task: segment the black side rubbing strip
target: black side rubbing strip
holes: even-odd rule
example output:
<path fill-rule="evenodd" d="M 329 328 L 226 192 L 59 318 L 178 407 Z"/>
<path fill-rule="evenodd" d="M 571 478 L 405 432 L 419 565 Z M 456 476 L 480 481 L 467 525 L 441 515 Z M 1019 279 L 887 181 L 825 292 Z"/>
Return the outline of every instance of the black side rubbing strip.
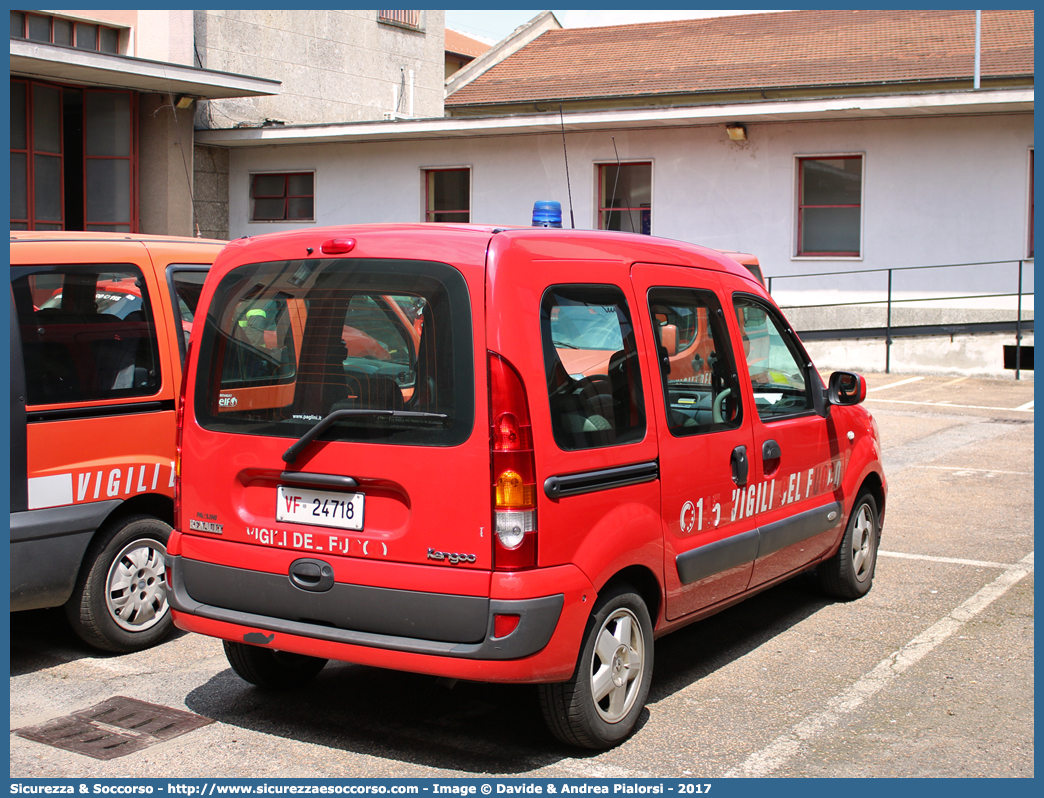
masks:
<path fill-rule="evenodd" d="M 753 562 L 759 554 L 759 531 L 755 529 L 682 553 L 676 557 L 676 565 L 680 580 L 683 584 L 690 584 L 740 565 Z"/>
<path fill-rule="evenodd" d="M 832 502 L 826 505 L 799 513 L 795 516 L 760 527 L 761 543 L 757 557 L 761 558 L 829 530 L 835 527 L 843 521 L 841 503 Z"/>
<path fill-rule="evenodd" d="M 551 500 L 619 487 L 649 482 L 658 479 L 658 461 L 647 462 L 560 476 L 548 477 L 544 484 L 545 493 Z"/>
<path fill-rule="evenodd" d="M 50 410 L 27 410 L 28 419 L 30 423 L 35 422 L 55 420 L 86 419 L 92 418 L 166 411 L 175 411 L 175 400 L 160 400 L 98 406 L 54 409 Z"/>

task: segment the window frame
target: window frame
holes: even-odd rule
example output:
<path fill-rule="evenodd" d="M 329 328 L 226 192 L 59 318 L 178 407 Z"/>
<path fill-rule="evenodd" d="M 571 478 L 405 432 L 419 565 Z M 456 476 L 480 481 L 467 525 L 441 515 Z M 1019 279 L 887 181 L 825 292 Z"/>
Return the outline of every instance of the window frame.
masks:
<path fill-rule="evenodd" d="M 865 228 L 864 210 L 865 206 L 866 171 L 866 152 L 845 152 L 843 153 L 831 153 L 795 155 L 795 199 L 794 242 L 792 260 L 849 260 L 856 261 L 863 260 L 865 252 L 864 232 Z M 808 161 L 849 160 L 858 159 L 861 163 L 860 188 L 858 205 L 850 204 L 828 205 L 806 205 L 802 203 L 803 191 L 803 162 Z M 826 252 L 803 252 L 801 248 L 803 237 L 803 211 L 807 208 L 853 208 L 859 208 L 859 249 L 855 252 L 848 251 Z"/>
<path fill-rule="evenodd" d="M 33 11 L 24 11 L 12 9 L 11 14 L 22 14 L 22 35 L 16 38 L 20 40 L 43 43 L 56 44 L 60 46 L 105 54 L 120 54 L 123 29 L 112 25 L 85 20 L 78 20 L 67 17 Z M 47 40 L 29 37 L 29 17 L 48 20 L 49 35 Z M 54 33 L 54 22 L 59 19 L 68 22 L 71 27 L 71 44 L 64 44 L 55 42 Z M 94 47 L 82 47 L 77 44 L 77 27 L 95 27 Z M 116 51 L 102 50 L 102 30 L 113 31 L 116 35 Z"/>
<path fill-rule="evenodd" d="M 155 372 L 148 385 L 117 388 L 113 387 L 83 390 L 76 396 L 37 402 L 28 400 L 29 380 L 26 375 L 27 404 L 35 408 L 66 408 L 72 406 L 92 406 L 122 400 L 147 401 L 161 393 L 164 384 L 166 367 L 161 359 L 159 345 L 159 318 L 158 296 L 154 301 L 141 265 L 134 262 L 109 262 L 105 263 L 65 263 L 12 267 L 11 273 L 12 283 L 25 278 L 28 286 L 28 279 L 38 274 L 61 275 L 62 279 L 59 290 L 64 293 L 70 275 L 94 275 L 96 279 L 95 295 L 101 290 L 102 276 L 107 274 L 122 273 L 133 278 L 140 293 L 141 309 L 144 319 L 124 323 L 146 325 L 148 332 L 148 362 Z M 28 308 L 16 306 L 15 314 L 21 326 L 28 317 Z M 44 324 L 36 320 L 41 329 L 60 330 L 69 322 Z M 26 297 L 23 292 L 15 289 L 16 302 Z M 24 336 L 20 336 L 24 359 L 27 341 Z M 120 340 L 121 329 L 114 329 L 115 340 Z M 76 321 L 69 326 L 80 327 L 83 323 Z M 115 322 L 109 322 L 106 327 L 119 327 Z M 94 316 L 105 317 L 105 313 L 95 313 Z M 32 310 L 34 320 L 39 311 Z M 90 362 L 97 367 L 97 359 Z"/>
<path fill-rule="evenodd" d="M 746 403 L 739 376 L 738 356 L 720 297 L 712 288 L 666 285 L 651 285 L 645 294 L 650 320 L 653 324 L 652 339 L 658 350 L 657 355 L 666 427 L 673 438 L 682 438 L 738 430 L 745 424 L 744 412 Z M 706 313 L 703 322 L 714 352 L 723 353 L 726 377 L 724 383 L 733 382 L 727 388 L 735 390 L 735 417 L 727 421 L 713 422 L 709 425 L 687 426 L 675 422 L 674 410 L 670 403 L 670 370 L 664 371 L 662 358 L 665 357 L 654 310 L 657 305 L 692 299 L 703 301 Z M 684 348 L 691 347 L 699 336 L 700 319 L 697 315 L 693 338 Z M 694 384 L 711 388 L 711 384 L 693 381 Z M 712 408 L 714 402 L 721 394 L 716 397 L 712 396 Z"/>
<path fill-rule="evenodd" d="M 639 211 L 639 229 L 630 231 L 622 230 L 615 232 L 632 232 L 639 234 L 652 235 L 653 207 L 653 198 L 655 193 L 654 176 L 654 160 L 650 158 L 622 161 L 596 162 L 595 187 L 596 196 L 595 205 L 596 212 L 595 229 L 612 231 L 613 229 L 605 226 L 607 215 L 613 212 L 632 211 Z M 602 205 L 603 195 L 603 177 L 607 168 L 629 166 L 649 166 L 649 192 L 650 200 L 648 208 L 624 206 L 612 208 Z M 643 231 L 644 224 L 641 217 L 643 212 L 648 212 L 648 232 Z"/>
<path fill-rule="evenodd" d="M 422 209 L 421 220 L 425 223 L 438 223 L 432 217 L 438 214 L 456 214 L 467 213 L 467 219 L 444 223 L 472 223 L 473 170 L 470 165 L 455 166 L 421 167 L 422 189 Z M 433 209 L 431 205 L 433 200 L 429 176 L 441 172 L 463 172 L 467 172 L 467 197 L 468 205 L 467 209 Z"/>
<path fill-rule="evenodd" d="M 426 16 L 424 10 L 376 10 L 376 18 L 378 23 L 417 32 L 424 32 L 426 25 Z"/>
<path fill-rule="evenodd" d="M 540 299 L 540 341 L 545 380 L 540 401 L 547 401 L 552 437 L 559 451 L 569 453 L 616 449 L 642 442 L 654 424 L 645 391 L 637 329 L 641 321 L 632 305 L 627 291 L 615 283 L 584 283 L 568 282 L 549 285 L 543 289 Z M 590 381 L 590 377 L 577 378 L 567 372 L 555 345 L 552 326 L 552 310 L 565 306 L 555 302 L 558 297 L 570 298 L 590 307 L 608 304 L 611 300 L 624 311 L 625 319 L 619 320 L 622 342 L 624 357 L 621 366 L 626 376 L 633 378 L 627 385 L 628 400 L 627 413 L 635 417 L 635 424 L 617 429 L 615 416 L 609 419 L 614 440 L 600 440 L 600 434 L 609 431 L 602 429 L 580 430 L 567 428 L 563 423 L 567 414 L 555 411 L 556 397 L 567 397 L 572 394 L 559 390 L 569 384 L 582 389 L 584 383 Z M 607 362 L 607 371 L 613 366 L 610 353 Z M 568 382 L 553 386 L 557 378 Z M 630 328 L 629 336 L 624 332 L 625 326 Z"/>
<path fill-rule="evenodd" d="M 83 227 L 85 231 L 139 232 L 139 198 L 138 171 L 139 167 L 138 126 L 138 92 L 103 88 L 86 88 L 82 89 L 83 103 L 83 132 L 82 151 L 83 171 L 82 182 L 83 204 Z M 92 94 L 123 94 L 129 97 L 128 155 L 89 155 L 87 149 L 88 126 L 86 122 L 88 96 Z M 87 178 L 88 166 L 91 161 L 126 161 L 128 165 L 128 219 L 88 220 L 88 182 Z M 126 231 L 114 228 L 127 227 Z"/>
<path fill-rule="evenodd" d="M 252 171 L 247 175 L 250 182 L 249 190 L 250 212 L 248 223 L 270 224 L 275 223 L 301 223 L 316 222 L 316 192 L 317 170 L 282 171 Z M 255 199 L 279 199 L 283 199 L 283 214 L 281 218 L 256 218 Z M 282 195 L 259 195 L 255 194 L 256 177 L 265 177 L 282 176 L 284 185 Z M 289 200 L 294 199 L 308 198 L 312 198 L 312 215 L 308 218 L 290 218 L 289 213 Z M 290 177 L 309 175 L 312 179 L 312 191 L 311 195 L 303 194 L 290 194 Z"/>

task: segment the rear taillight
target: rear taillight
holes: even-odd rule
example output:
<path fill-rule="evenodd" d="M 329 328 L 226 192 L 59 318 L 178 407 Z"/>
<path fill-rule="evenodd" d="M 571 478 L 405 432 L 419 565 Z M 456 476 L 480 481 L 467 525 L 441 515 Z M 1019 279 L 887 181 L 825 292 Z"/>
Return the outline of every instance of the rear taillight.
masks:
<path fill-rule="evenodd" d="M 175 459 L 174 466 L 175 477 L 174 494 L 174 528 L 182 531 L 181 516 L 181 502 L 182 488 L 181 483 L 182 467 L 182 448 L 185 405 L 187 390 L 191 342 L 187 345 L 185 358 L 183 364 L 176 415 Z"/>
<path fill-rule="evenodd" d="M 491 444 L 494 545 L 494 568 L 500 570 L 518 570 L 535 567 L 537 563 L 536 472 L 530 419 L 524 386 L 518 372 L 499 355 L 489 352 L 488 362 L 490 391 Z"/>

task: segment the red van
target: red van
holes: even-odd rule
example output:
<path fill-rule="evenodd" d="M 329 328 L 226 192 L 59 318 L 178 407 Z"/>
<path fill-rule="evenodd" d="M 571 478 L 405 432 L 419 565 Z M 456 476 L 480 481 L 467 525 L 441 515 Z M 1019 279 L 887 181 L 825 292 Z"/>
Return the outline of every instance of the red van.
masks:
<path fill-rule="evenodd" d="M 752 273 L 734 259 L 709 249 L 639 235 L 541 228 L 511 229 L 460 225 L 380 225 L 294 231 L 234 241 L 221 253 L 205 286 L 193 332 L 179 440 L 178 522 L 168 547 L 170 603 L 179 628 L 220 637 L 234 671 L 257 686 L 283 689 L 314 677 L 329 658 L 460 679 L 537 683 L 547 724 L 563 742 L 591 748 L 611 747 L 629 735 L 647 698 L 656 638 L 812 568 L 830 595 L 853 600 L 871 589 L 886 494 L 876 423 L 862 406 L 866 382 L 854 373 L 836 372 L 825 386 L 790 326 Z M 346 351 L 344 327 L 363 329 L 398 357 L 388 360 Z M 272 336 L 248 336 L 242 323 L 261 308 Z M 415 340 L 399 309 L 410 308 L 420 333 Z"/>
<path fill-rule="evenodd" d="M 64 606 L 74 628 L 85 641 L 103 650 L 126 652 L 154 645 L 172 629 L 166 596 L 164 553 L 173 518 L 175 407 L 188 333 L 206 272 L 224 242 L 188 238 L 83 232 L 13 232 L 10 245 L 11 315 L 10 331 L 11 391 L 11 607 L 12 611 Z"/>

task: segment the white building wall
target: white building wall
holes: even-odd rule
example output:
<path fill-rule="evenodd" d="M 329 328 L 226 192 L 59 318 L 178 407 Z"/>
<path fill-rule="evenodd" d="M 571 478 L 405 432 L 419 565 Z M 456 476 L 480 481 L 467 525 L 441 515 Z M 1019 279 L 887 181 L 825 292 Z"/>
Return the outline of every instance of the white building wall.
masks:
<path fill-rule="evenodd" d="M 722 126 L 575 133 L 567 134 L 569 176 L 576 227 L 596 227 L 597 162 L 615 163 L 614 140 L 620 159 L 653 161 L 652 234 L 758 255 L 767 277 L 819 272 L 1007 260 L 1026 257 L 1028 236 L 1029 151 L 1033 144 L 1033 115 L 1012 115 L 750 124 L 747 143 L 729 142 Z M 256 171 L 316 170 L 316 224 L 422 221 L 424 197 L 422 168 L 465 165 L 472 168 L 472 222 L 504 225 L 529 225 L 534 200 L 560 200 L 565 226 L 569 226 L 569 200 L 561 134 L 464 139 L 232 148 L 230 163 L 230 237 L 276 231 L 301 224 L 249 222 L 249 174 Z M 858 259 L 801 259 L 794 257 L 796 230 L 796 156 L 864 152 L 863 255 Z M 997 270 L 981 267 L 960 273 L 968 291 L 996 290 Z M 903 274 L 898 290 L 926 290 L 940 287 L 938 271 Z M 843 288 L 884 289 L 883 274 L 848 279 Z M 779 281 L 778 288 L 828 289 L 832 281 L 819 277 L 813 281 Z"/>

